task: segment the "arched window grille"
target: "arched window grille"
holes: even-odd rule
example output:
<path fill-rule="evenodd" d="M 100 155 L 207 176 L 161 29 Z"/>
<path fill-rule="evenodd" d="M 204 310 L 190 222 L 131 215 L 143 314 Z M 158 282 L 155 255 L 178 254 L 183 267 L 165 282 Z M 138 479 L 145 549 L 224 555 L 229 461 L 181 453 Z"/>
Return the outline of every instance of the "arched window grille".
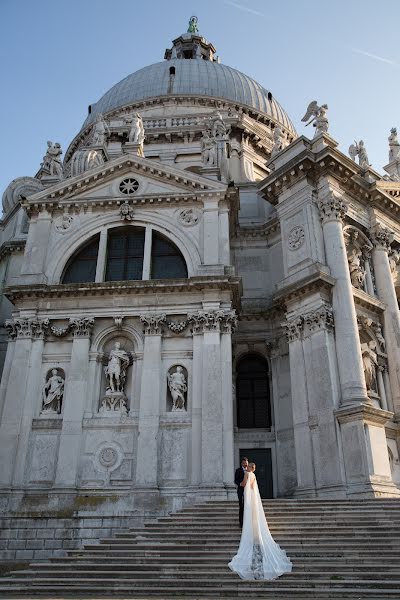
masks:
<path fill-rule="evenodd" d="M 186 263 L 180 251 L 174 243 L 149 228 L 148 236 L 144 227 L 129 226 L 110 229 L 107 234 L 107 243 L 100 245 L 104 250 L 99 252 L 99 235 L 95 236 L 70 259 L 67 265 L 62 278 L 62 283 L 80 283 L 106 281 L 115 281 L 153 279 L 171 279 L 188 277 Z"/>
<path fill-rule="evenodd" d="M 64 272 L 62 280 L 63 283 L 71 283 L 94 282 L 95 280 L 99 243 L 99 235 L 97 235 L 84 245 L 69 261 Z"/>
<path fill-rule="evenodd" d="M 266 360 L 259 356 L 255 355 L 248 355 L 239 362 L 237 369 L 236 394 L 237 408 L 237 424 L 239 428 L 271 428 L 271 414 L 270 391 L 268 364 Z"/>

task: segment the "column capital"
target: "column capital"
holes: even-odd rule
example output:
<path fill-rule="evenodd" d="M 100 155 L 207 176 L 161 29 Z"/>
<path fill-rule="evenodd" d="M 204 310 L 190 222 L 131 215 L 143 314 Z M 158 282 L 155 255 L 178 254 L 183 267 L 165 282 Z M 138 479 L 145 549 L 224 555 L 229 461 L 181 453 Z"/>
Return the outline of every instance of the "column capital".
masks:
<path fill-rule="evenodd" d="M 334 319 L 332 307 L 329 305 L 324 305 L 312 311 L 289 318 L 282 324 L 285 328 L 287 337 L 289 342 L 295 341 L 304 335 L 309 335 L 319 330 L 324 329 L 328 331 L 334 329 Z"/>
<path fill-rule="evenodd" d="M 149 314 L 140 315 L 140 320 L 144 326 L 144 331 L 145 335 L 162 335 L 162 329 L 163 325 L 166 321 L 166 314 L 164 313 L 159 314 L 153 313 L 147 313 Z"/>
<path fill-rule="evenodd" d="M 73 337 L 90 337 L 94 324 L 94 318 L 90 317 L 80 317 L 76 318 L 69 318 L 69 329 L 72 330 Z"/>
<path fill-rule="evenodd" d="M 22 338 L 43 339 L 48 330 L 49 322 L 48 320 L 39 320 L 35 318 L 30 318 L 24 319 L 18 318 L 13 320 L 5 320 L 5 326 L 10 340 L 13 340 L 17 338 Z"/>
<path fill-rule="evenodd" d="M 234 310 L 229 311 L 221 310 L 216 310 L 214 311 L 198 311 L 195 313 L 188 314 L 188 321 L 192 326 L 192 334 L 214 331 L 225 333 L 233 333 L 237 325 L 238 318 Z"/>
<path fill-rule="evenodd" d="M 329 194 L 319 199 L 317 203 L 321 219 L 323 224 L 330 221 L 334 221 L 343 222 L 346 215 L 348 209 L 348 205 L 343 199 L 335 195 L 332 191 Z"/>
<path fill-rule="evenodd" d="M 383 250 L 389 252 L 391 248 L 391 244 L 394 238 L 394 233 L 379 223 L 376 223 L 371 232 L 372 241 L 374 245 L 376 250 Z"/>
<path fill-rule="evenodd" d="M 286 321 L 282 323 L 283 328 L 284 327 L 287 338 L 289 343 L 297 340 L 301 337 L 303 330 L 303 316 L 297 316 L 289 318 L 286 315 Z"/>

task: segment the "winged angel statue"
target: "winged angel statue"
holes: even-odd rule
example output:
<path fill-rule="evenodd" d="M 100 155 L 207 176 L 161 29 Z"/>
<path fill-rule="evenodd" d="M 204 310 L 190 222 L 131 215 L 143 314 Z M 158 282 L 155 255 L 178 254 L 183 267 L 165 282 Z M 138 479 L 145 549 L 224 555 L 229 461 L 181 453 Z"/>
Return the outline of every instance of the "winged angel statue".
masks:
<path fill-rule="evenodd" d="M 353 161 L 355 161 L 357 156 L 359 157 L 359 163 L 361 170 L 366 171 L 370 166 L 365 146 L 363 140 L 360 140 L 358 143 L 356 142 L 349 147 L 349 154 Z"/>
<path fill-rule="evenodd" d="M 305 125 L 307 126 L 312 123 L 315 128 L 315 132 L 314 137 L 317 137 L 319 134 L 328 132 L 329 122 L 326 114 L 328 109 L 327 103 L 320 106 L 319 107 L 317 101 L 313 100 L 309 105 L 307 109 L 306 113 L 302 119 L 302 122 L 310 121 Z"/>

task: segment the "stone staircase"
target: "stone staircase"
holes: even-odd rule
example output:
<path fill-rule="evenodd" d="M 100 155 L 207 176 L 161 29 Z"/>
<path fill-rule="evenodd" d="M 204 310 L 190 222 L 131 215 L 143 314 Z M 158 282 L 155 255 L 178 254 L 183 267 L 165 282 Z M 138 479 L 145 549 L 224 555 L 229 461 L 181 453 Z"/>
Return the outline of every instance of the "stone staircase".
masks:
<path fill-rule="evenodd" d="M 400 500 L 264 500 L 264 506 L 272 534 L 277 542 L 286 550 L 294 565 L 293 572 L 271 582 L 245 582 L 230 571 L 226 565 L 238 549 L 240 533 L 237 521 L 237 504 L 233 502 L 211 502 L 186 508 L 178 513 L 163 517 L 141 529 L 122 531 L 115 536 L 70 552 L 64 557 L 31 564 L 28 569 L 11 573 L 0 579 L 0 598 L 40 596 L 51 598 L 91 597 L 150 598 L 261 598 L 278 600 L 379 599 L 400 598 Z"/>

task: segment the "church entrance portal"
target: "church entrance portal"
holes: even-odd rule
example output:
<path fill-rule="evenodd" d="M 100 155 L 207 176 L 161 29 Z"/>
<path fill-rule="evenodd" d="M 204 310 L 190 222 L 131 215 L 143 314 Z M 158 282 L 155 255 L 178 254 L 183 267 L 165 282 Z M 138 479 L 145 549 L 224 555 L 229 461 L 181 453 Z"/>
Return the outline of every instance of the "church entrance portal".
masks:
<path fill-rule="evenodd" d="M 271 448 L 257 448 L 255 449 L 240 449 L 240 456 L 247 456 L 249 461 L 256 463 L 256 473 L 260 494 L 262 498 L 273 498 L 273 486 L 272 469 Z"/>

